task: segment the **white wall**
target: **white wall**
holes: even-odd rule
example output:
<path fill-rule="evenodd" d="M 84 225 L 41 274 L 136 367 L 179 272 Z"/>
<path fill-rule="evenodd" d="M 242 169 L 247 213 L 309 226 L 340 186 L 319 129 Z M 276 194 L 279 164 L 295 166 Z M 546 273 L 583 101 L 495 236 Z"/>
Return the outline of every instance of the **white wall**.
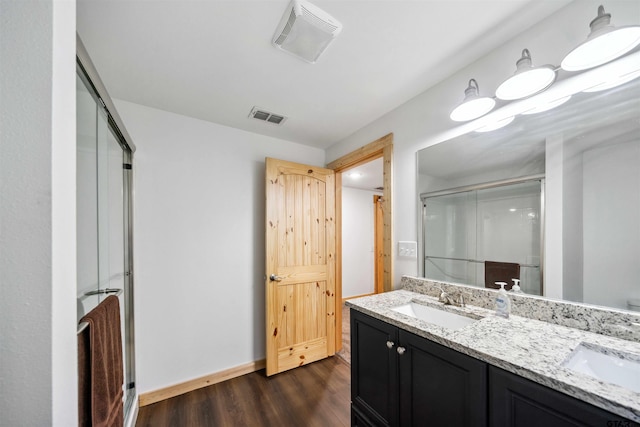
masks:
<path fill-rule="evenodd" d="M 52 135 L 52 224 L 53 228 L 52 243 L 52 363 L 52 399 L 53 417 L 51 425 L 60 427 L 74 425 L 77 421 L 77 338 L 76 293 L 76 189 L 76 99 L 75 95 L 76 79 L 75 75 L 76 43 L 76 5 L 74 1 L 53 1 L 53 10 Z M 30 32 L 34 29 L 28 26 L 26 30 Z M 31 384 L 27 384 L 28 389 L 32 389 Z"/>
<path fill-rule="evenodd" d="M 533 26 L 475 62 L 341 141 L 335 144 L 327 150 L 327 161 L 332 161 L 390 132 L 394 132 L 393 220 L 394 240 L 415 240 L 417 235 L 416 151 L 459 135 L 464 127 L 458 127 L 449 118 L 450 111 L 462 100 L 464 91 L 470 78 L 477 79 L 483 94 L 492 95 L 498 85 L 515 71 L 515 63 L 524 48 L 529 49 L 536 64 L 559 64 L 566 53 L 585 39 L 589 31 L 588 24 L 595 16 L 600 2 L 581 0 L 571 3 L 546 20 Z M 616 0 L 607 2 L 606 9 L 612 16 L 613 24 L 617 26 L 637 24 L 639 4 L 632 1 Z M 402 274 L 416 275 L 418 261 L 399 258 L 394 254 L 394 283 L 398 284 Z M 485 38 L 491 38 L 496 34 L 487 34 Z"/>
<path fill-rule="evenodd" d="M 373 196 L 382 193 L 366 190 L 342 187 L 342 196 L 342 297 L 344 298 L 373 293 L 375 289 L 374 272 L 375 263 L 374 242 L 374 211 Z"/>
<path fill-rule="evenodd" d="M 75 3 L 46 1 L 1 1 L 0 6 L 0 155 L 0 192 L 2 196 L 0 207 L 0 265 L 2 292 L 0 300 L 0 337 L 0 424 L 4 426 L 70 426 L 77 422 L 77 386 L 75 296 Z"/>
<path fill-rule="evenodd" d="M 137 383 L 139 392 L 143 393 L 265 358 L 264 266 L 264 172 L 264 157 L 273 157 L 318 166 L 324 165 L 324 151 L 122 101 L 114 103 L 137 147 L 134 157 L 135 192 L 134 261 Z"/>
<path fill-rule="evenodd" d="M 584 302 L 627 309 L 627 299 L 640 297 L 640 288 L 638 282 L 640 275 L 640 180 L 640 140 L 636 139 L 631 141 L 600 147 L 585 151 L 583 155 L 583 172 L 584 228 L 582 232 L 584 243 Z M 602 268 L 602 266 L 615 266 L 615 268 Z"/>

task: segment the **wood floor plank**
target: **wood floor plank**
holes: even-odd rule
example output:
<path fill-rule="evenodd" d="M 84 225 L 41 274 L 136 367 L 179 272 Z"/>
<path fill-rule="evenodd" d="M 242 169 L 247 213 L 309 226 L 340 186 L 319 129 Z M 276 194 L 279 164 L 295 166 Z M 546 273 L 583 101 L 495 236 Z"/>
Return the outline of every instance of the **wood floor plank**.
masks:
<path fill-rule="evenodd" d="M 319 388 L 326 391 L 317 396 L 314 403 L 311 407 L 314 415 L 309 418 L 319 422 L 318 426 L 334 426 L 349 425 L 341 423 L 341 418 L 349 419 L 349 405 L 343 400 L 336 399 L 336 394 L 345 389 L 349 389 L 350 386 L 348 382 L 342 385 L 344 387 L 336 388 L 332 377 L 339 376 L 341 372 L 335 372 L 341 365 L 337 365 L 331 369 L 326 369 L 328 366 L 314 366 L 312 364 L 306 372 L 296 372 L 295 378 L 300 387 L 302 393 Z M 310 425 L 317 425 L 315 422 Z"/>
<path fill-rule="evenodd" d="M 270 377 L 266 377 L 264 370 L 252 373 L 140 408 L 136 427 L 196 427 L 221 426 L 226 427 L 245 426 L 268 427 L 305 426 L 350 426 L 350 366 L 337 356 L 326 359 Z"/>

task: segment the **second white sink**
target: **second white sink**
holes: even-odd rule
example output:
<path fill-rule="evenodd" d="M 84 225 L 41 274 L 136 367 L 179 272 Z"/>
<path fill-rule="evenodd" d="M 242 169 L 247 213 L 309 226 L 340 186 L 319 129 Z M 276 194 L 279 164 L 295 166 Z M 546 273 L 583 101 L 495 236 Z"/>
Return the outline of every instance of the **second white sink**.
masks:
<path fill-rule="evenodd" d="M 602 381 L 612 383 L 640 393 L 640 357 L 633 355 L 628 355 L 624 356 L 608 353 L 606 349 L 597 347 L 589 344 L 581 343 L 573 352 L 563 365 L 572 370 L 593 377 Z"/>
<path fill-rule="evenodd" d="M 437 325 L 449 329 L 458 329 L 475 322 L 477 319 L 445 311 L 425 305 L 412 302 L 410 303 L 395 307 L 392 310 L 405 315 L 423 320 L 423 321 Z"/>

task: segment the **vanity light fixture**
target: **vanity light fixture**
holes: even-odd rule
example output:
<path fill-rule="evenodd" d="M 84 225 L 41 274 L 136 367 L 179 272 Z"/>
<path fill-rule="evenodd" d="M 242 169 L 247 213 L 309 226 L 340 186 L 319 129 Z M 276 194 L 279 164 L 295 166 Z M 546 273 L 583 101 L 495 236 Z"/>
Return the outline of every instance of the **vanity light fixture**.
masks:
<path fill-rule="evenodd" d="M 575 48 L 562 60 L 561 67 L 567 71 L 579 71 L 595 67 L 608 62 L 621 56 L 630 51 L 640 44 L 640 26 L 636 25 L 632 26 L 625 26 L 618 28 L 610 24 L 611 15 L 605 12 L 604 8 L 601 4 L 598 8 L 598 16 L 590 22 L 590 27 L 591 31 L 586 40 Z"/>
<path fill-rule="evenodd" d="M 362 173 L 358 172 L 352 172 L 348 174 L 349 177 L 353 179 L 360 179 L 358 178 L 362 177 Z"/>
<path fill-rule="evenodd" d="M 516 63 L 516 73 L 500 84 L 496 91 L 496 97 L 503 100 L 512 100 L 521 99 L 542 91 L 550 86 L 556 80 L 556 74 L 554 68 L 548 65 L 537 67 L 533 67 L 530 53 L 527 49 L 523 49 L 521 58 Z"/>
<path fill-rule="evenodd" d="M 541 113 L 564 104 L 575 94 L 581 92 L 594 92 L 615 87 L 640 77 L 640 25 L 633 25 L 616 28 L 610 24 L 611 15 L 606 13 L 603 6 L 599 6 L 598 15 L 590 24 L 591 32 L 586 40 L 568 54 L 562 62 L 561 66 L 548 65 L 533 67 L 529 49 L 523 49 L 521 58 L 516 62 L 516 72 L 499 86 L 494 97 L 481 97 L 476 79 L 471 79 L 465 93 L 464 101 L 451 112 L 450 117 L 454 122 L 473 121 L 467 128 L 479 132 L 487 132 L 508 125 L 516 115 Z M 557 77 L 560 69 L 567 71 L 579 71 L 558 80 Z M 492 113 L 498 99 L 502 101 L 500 108 Z"/>
<path fill-rule="evenodd" d="M 495 100 L 492 98 L 479 96 L 479 87 L 475 79 L 471 79 L 465 92 L 465 98 L 450 114 L 450 118 L 454 121 L 469 121 L 480 117 L 492 110 L 495 105 Z"/>

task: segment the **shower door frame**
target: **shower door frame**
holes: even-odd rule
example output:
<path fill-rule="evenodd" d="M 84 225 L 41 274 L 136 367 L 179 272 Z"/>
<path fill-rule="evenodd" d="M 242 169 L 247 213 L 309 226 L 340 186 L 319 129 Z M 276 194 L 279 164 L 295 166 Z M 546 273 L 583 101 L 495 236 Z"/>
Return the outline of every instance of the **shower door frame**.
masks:
<path fill-rule="evenodd" d="M 133 157 L 136 147 L 126 129 L 106 89 L 81 40 L 77 34 L 76 41 L 76 72 L 86 84 L 99 105 L 106 112 L 108 128 L 123 150 L 123 216 L 125 237 L 124 244 L 125 275 L 124 280 L 124 300 L 125 336 L 124 351 L 123 355 L 128 363 L 126 369 L 127 374 L 132 380 L 127 383 L 127 378 L 124 378 L 124 413 L 126 426 L 136 408 L 137 398 L 136 384 L 135 351 L 134 291 L 133 226 L 134 211 L 133 196 Z"/>
<path fill-rule="evenodd" d="M 540 260 L 539 264 L 540 276 L 540 293 L 544 296 L 544 263 L 545 231 L 545 174 L 531 175 L 489 182 L 457 187 L 419 194 L 419 208 L 418 235 L 419 239 L 418 250 L 418 255 L 420 262 L 418 263 L 419 275 L 425 277 L 426 268 L 425 265 L 427 260 L 425 252 L 426 238 L 426 199 L 434 197 L 488 189 L 500 187 L 534 181 L 540 181 Z"/>

